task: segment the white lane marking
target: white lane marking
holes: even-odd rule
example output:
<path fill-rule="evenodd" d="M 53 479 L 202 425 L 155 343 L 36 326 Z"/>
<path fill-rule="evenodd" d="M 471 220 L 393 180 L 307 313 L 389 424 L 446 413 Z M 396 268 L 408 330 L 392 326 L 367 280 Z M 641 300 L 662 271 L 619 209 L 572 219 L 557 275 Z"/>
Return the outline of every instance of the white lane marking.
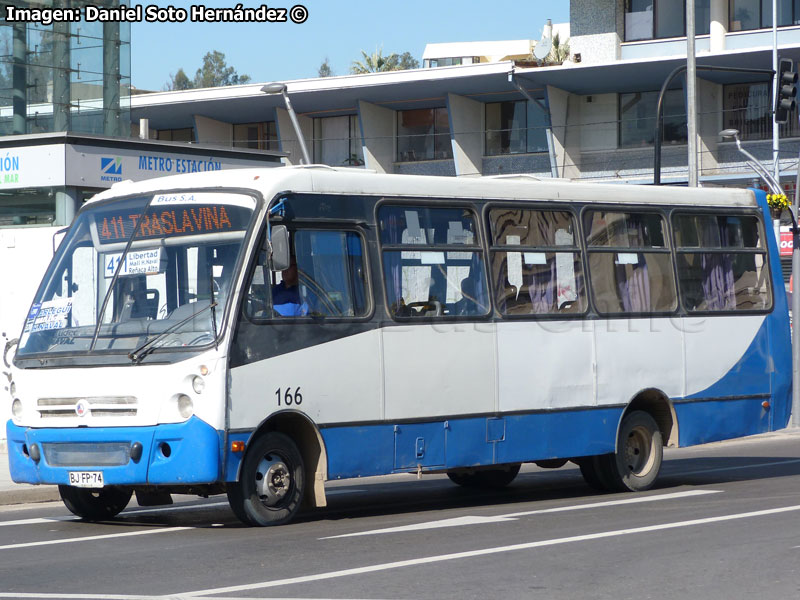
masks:
<path fill-rule="evenodd" d="M 196 504 L 185 506 L 167 506 L 151 508 L 138 508 L 128 509 L 119 514 L 120 517 L 134 517 L 142 514 L 189 510 L 195 510 L 223 506 L 227 506 L 228 502 L 215 502 L 217 503 Z M 52 517 L 24 519 L 9 521 L 0 521 L 0 527 L 16 525 L 24 525 L 39 524 L 55 522 L 78 521 L 80 517 L 72 516 L 64 516 L 62 517 Z"/>
<path fill-rule="evenodd" d="M 98 600 L 153 600 L 160 597 L 154 596 L 128 595 L 112 594 L 76 594 L 54 593 L 0 593 L 0 598 L 20 598 L 41 599 Z M 225 600 L 234 600 L 227 597 Z"/>
<path fill-rule="evenodd" d="M 76 538 L 65 538 L 52 540 L 12 544 L 0 546 L 0 550 L 4 550 L 24 548 L 71 543 L 101 540 L 151 534 L 164 533 L 193 529 L 192 527 L 169 527 L 171 528 L 151 529 L 140 531 L 101 535 L 80 537 Z"/>
<path fill-rule="evenodd" d="M 18 598 L 48 600 L 146 600 L 178 600 L 185 599 L 185 596 L 175 595 L 164 596 L 160 595 L 153 596 L 139 595 L 105 594 L 93 594 L 35 593 L 0 593 L 0 598 Z M 262 600 L 335 600 L 337 599 L 327 598 L 272 597 Z M 237 597 L 227 596 L 218 600 L 256 600 L 251 597 Z"/>
<path fill-rule="evenodd" d="M 648 496 L 639 496 L 618 500 L 614 500 L 521 512 L 487 517 L 467 516 L 382 529 L 318 538 L 322 540 L 391 533 L 414 531 L 438 528 L 470 525 L 511 521 L 523 516 L 563 512 L 621 505 L 660 501 L 712 494 L 721 493 L 721 490 L 692 490 L 688 491 Z"/>
<path fill-rule="evenodd" d="M 78 520 L 78 517 L 53 517 L 51 518 L 34 518 L 0 522 L 0 527 L 16 525 L 26 525 L 47 523 L 63 521 L 67 521 Z"/>
<path fill-rule="evenodd" d="M 745 469 L 750 468 L 759 468 L 784 465 L 788 464 L 799 463 L 800 459 L 790 459 L 792 460 L 777 461 L 755 464 L 740 465 L 736 466 L 704 469 L 689 471 L 679 471 L 667 473 L 662 473 L 663 475 L 674 476 L 693 475 L 714 472 L 720 472 Z"/>
<path fill-rule="evenodd" d="M 525 550 L 577 542 L 589 541 L 613 537 L 703 525 L 756 517 L 800 511 L 800 505 L 785 507 L 699 519 L 617 530 L 496 547 L 392 562 L 284 579 L 180 593 L 172 597 L 190 598 L 276 587 L 326 580 L 420 565 L 428 565 L 432 563 L 463 559 L 521 550 Z"/>

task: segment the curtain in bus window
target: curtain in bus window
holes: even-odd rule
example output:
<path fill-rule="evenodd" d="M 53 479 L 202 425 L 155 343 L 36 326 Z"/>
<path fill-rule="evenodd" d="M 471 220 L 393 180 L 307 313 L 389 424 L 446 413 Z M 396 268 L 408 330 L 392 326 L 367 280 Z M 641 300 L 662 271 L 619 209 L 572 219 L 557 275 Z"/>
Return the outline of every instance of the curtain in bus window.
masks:
<path fill-rule="evenodd" d="M 531 312 L 540 314 L 545 313 L 554 312 L 556 308 L 554 302 L 556 295 L 555 285 L 556 283 L 556 260 L 550 259 L 540 268 L 533 271 L 532 278 L 532 282 L 528 288 L 528 292 L 531 302 Z"/>

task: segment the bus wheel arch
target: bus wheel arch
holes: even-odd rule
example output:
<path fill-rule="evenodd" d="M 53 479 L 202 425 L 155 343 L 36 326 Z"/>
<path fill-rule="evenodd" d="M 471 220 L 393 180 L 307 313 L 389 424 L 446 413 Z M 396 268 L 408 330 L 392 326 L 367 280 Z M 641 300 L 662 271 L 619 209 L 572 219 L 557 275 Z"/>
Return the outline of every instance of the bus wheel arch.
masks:
<path fill-rule="evenodd" d="M 251 436 L 248 446 L 269 431 L 279 432 L 291 438 L 299 450 L 305 469 L 305 488 L 304 502 L 307 507 L 323 507 L 327 506 L 324 483 L 327 479 L 327 454 L 324 441 L 318 428 L 304 413 L 293 410 L 287 410 L 275 414 L 261 424 Z"/>
<path fill-rule="evenodd" d="M 678 422 L 673 403 L 669 397 L 662 391 L 656 388 L 649 388 L 640 391 L 632 398 L 621 416 L 618 426 L 618 431 L 627 415 L 634 411 L 642 411 L 649 414 L 657 424 L 665 447 L 678 447 Z"/>

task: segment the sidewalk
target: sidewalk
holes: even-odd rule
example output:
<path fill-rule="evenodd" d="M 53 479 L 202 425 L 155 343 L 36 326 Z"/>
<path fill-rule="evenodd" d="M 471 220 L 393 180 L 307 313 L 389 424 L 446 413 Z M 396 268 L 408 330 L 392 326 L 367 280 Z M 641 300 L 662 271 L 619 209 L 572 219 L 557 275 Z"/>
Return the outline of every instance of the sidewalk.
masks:
<path fill-rule="evenodd" d="M 41 502 L 56 501 L 60 500 L 57 486 L 51 485 L 42 485 L 38 486 L 25 484 L 17 484 L 12 481 L 9 472 L 6 440 L 0 440 L 0 506 L 17 504 Z"/>

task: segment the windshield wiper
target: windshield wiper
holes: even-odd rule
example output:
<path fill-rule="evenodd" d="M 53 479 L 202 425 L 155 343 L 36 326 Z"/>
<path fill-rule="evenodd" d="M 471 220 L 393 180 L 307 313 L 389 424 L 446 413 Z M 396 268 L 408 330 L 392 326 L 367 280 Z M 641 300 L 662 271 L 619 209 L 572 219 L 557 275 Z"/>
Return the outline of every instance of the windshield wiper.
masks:
<path fill-rule="evenodd" d="M 135 363 L 140 362 L 151 352 L 155 349 L 154 344 L 179 328 L 183 325 L 209 309 L 213 309 L 217 306 L 217 302 L 213 302 L 206 306 L 163 331 L 148 339 L 140 346 L 127 355 Z"/>
<path fill-rule="evenodd" d="M 121 255 L 98 314 L 97 322 L 89 349 L 89 353 L 93 351 L 97 342 L 105 312 L 115 285 L 118 280 L 128 253 L 136 236 L 141 229 L 144 220 L 142 217 L 146 215 L 155 197 L 153 193 L 149 198 L 135 225 L 133 232 L 127 242 Z"/>

